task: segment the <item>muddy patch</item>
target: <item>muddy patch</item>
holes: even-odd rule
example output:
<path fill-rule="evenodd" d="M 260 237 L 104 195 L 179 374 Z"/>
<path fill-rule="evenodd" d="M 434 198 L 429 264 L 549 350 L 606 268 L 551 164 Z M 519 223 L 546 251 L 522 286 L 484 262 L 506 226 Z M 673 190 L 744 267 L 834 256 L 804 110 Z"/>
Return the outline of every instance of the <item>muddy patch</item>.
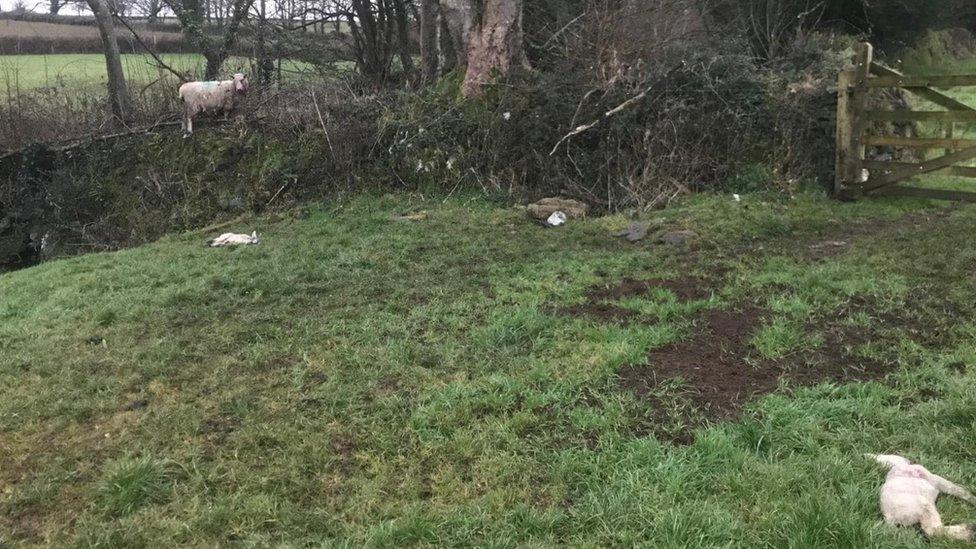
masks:
<path fill-rule="evenodd" d="M 648 410 L 639 434 L 651 434 L 675 443 L 690 443 L 693 429 L 708 422 L 732 420 L 738 417 L 743 405 L 763 395 L 774 392 L 783 381 L 792 386 L 809 386 L 824 382 L 839 383 L 880 379 L 892 370 L 891 365 L 849 356 L 846 351 L 866 341 L 866 335 L 855 329 L 832 327 L 826 331 L 823 345 L 817 350 L 778 360 L 763 359 L 750 345 L 750 338 L 770 314 L 756 307 L 745 307 L 731 311 L 705 311 L 697 321 L 691 337 L 650 353 L 646 364 L 624 366 L 619 372 L 620 386 L 646 403 Z"/>
<path fill-rule="evenodd" d="M 234 417 L 225 415 L 217 415 L 211 417 L 204 421 L 198 430 L 198 435 L 203 439 L 203 456 L 209 459 L 214 457 L 218 453 L 219 449 L 225 446 L 230 438 L 240 427 L 240 420 Z"/>
<path fill-rule="evenodd" d="M 654 279 L 639 280 L 631 278 L 626 278 L 615 286 L 599 285 L 592 287 L 586 296 L 591 302 L 608 301 L 616 301 L 629 298 L 648 296 L 654 289 L 667 290 L 674 294 L 679 301 L 706 299 L 711 296 L 710 285 L 701 279 L 688 277 L 674 280 Z"/>
<path fill-rule="evenodd" d="M 639 317 L 637 312 L 619 306 L 614 303 L 625 299 L 647 297 L 657 290 L 665 290 L 671 292 L 681 302 L 706 299 L 712 295 L 713 284 L 699 278 L 688 277 L 674 280 L 656 279 L 642 279 L 626 278 L 615 284 L 599 284 L 592 287 L 586 292 L 586 301 L 582 304 L 558 309 L 558 313 L 566 316 L 585 317 L 608 323 L 633 321 Z"/>

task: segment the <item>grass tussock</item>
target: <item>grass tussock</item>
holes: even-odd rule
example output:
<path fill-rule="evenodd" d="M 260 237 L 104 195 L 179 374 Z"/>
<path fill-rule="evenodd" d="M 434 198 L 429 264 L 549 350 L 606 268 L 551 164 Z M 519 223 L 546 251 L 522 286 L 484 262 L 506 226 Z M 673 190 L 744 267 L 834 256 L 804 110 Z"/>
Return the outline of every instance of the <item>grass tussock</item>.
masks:
<path fill-rule="evenodd" d="M 164 502 L 167 498 L 172 485 L 172 465 L 146 457 L 124 459 L 106 466 L 106 472 L 100 492 L 100 499 L 106 511 L 115 515 L 127 515 L 146 505 Z"/>

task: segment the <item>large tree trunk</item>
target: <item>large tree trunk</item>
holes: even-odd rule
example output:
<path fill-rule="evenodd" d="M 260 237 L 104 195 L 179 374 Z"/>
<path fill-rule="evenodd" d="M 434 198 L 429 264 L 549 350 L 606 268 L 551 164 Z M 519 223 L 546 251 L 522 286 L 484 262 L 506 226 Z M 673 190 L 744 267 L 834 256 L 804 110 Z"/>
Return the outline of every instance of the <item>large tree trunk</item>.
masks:
<path fill-rule="evenodd" d="M 101 37 L 106 61 L 108 81 L 108 94 L 112 113 L 117 122 L 123 123 L 128 115 L 128 101 L 125 78 L 121 62 L 121 57 L 113 20 L 107 4 L 105 0 L 86 0 L 95 17 Z"/>
<path fill-rule="evenodd" d="M 466 97 L 473 97 L 481 94 L 485 85 L 497 76 L 506 76 L 513 68 L 529 66 L 524 47 L 523 30 L 523 0 L 483 0 L 480 21 L 471 29 L 467 51 L 467 70 L 461 93 Z"/>
<path fill-rule="evenodd" d="M 49 7 L 49 13 L 52 15 L 58 15 L 59 12 L 63 5 L 60 0 L 50 0 Z"/>
<path fill-rule="evenodd" d="M 442 28 L 447 31 L 447 35 L 442 37 L 442 44 L 449 41 L 455 54 L 455 65 L 466 66 L 469 40 L 474 22 L 475 8 L 474 2 L 483 0 L 440 0 L 441 8 Z M 446 48 L 442 47 L 442 51 L 446 51 Z"/>
<path fill-rule="evenodd" d="M 412 56 L 409 32 L 409 24 L 407 8 L 402 0 L 392 0 L 393 10 L 393 17 L 395 18 L 398 50 L 405 79 L 409 88 L 416 84 L 415 71 Z"/>
<path fill-rule="evenodd" d="M 274 62 L 270 57 L 267 50 L 267 36 L 269 29 L 267 15 L 267 0 L 259 0 L 258 5 L 258 19 L 255 56 L 257 64 L 258 77 L 257 80 L 262 84 L 266 85 L 271 83 L 274 77 Z"/>
<path fill-rule="evenodd" d="M 440 26 L 440 8 L 438 0 L 421 0 L 420 17 L 420 40 L 422 75 L 422 83 L 426 85 L 435 82 L 439 76 L 440 58 L 439 30 Z"/>

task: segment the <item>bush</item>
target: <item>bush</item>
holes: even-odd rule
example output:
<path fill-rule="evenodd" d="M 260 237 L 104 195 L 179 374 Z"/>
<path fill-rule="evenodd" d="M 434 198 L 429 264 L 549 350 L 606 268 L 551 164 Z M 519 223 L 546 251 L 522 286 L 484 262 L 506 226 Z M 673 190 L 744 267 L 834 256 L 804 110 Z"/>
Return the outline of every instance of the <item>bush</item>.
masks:
<path fill-rule="evenodd" d="M 772 175 L 766 185 L 791 186 L 801 179 L 819 179 L 825 183 L 832 179 L 836 76 L 849 53 L 851 42 L 812 34 L 795 44 L 773 65 L 758 65 L 752 58 L 713 47 L 703 49 L 701 41 L 673 44 L 670 48 L 656 50 L 654 64 L 612 56 L 596 69 L 584 69 L 580 58 L 567 59 L 561 70 L 521 75 L 492 89 L 479 101 L 458 101 L 450 85 L 403 97 L 384 117 L 388 140 L 393 141 L 391 160 L 401 179 L 416 185 L 453 185 L 463 181 L 486 188 L 539 194 L 560 192 L 580 197 L 605 209 L 658 207 L 687 192 L 722 188 L 726 180 L 749 166 L 765 165 Z M 592 128 L 560 141 L 579 125 L 595 122 Z"/>
<path fill-rule="evenodd" d="M 314 103 L 309 90 L 291 90 L 255 98 L 245 124 L 217 125 L 204 120 L 192 138 L 183 139 L 178 124 L 147 134 L 136 133 L 65 146 L 30 144 L 16 154 L 0 155 L 0 269 L 21 266 L 43 259 L 92 250 L 109 250 L 147 242 L 166 234 L 273 207 L 285 209 L 304 201 L 332 196 L 352 188 L 363 189 L 388 178 L 390 172 L 377 173 L 377 159 L 388 148 L 376 142 L 377 115 L 382 109 L 376 96 L 349 96 L 347 86 L 317 88 Z M 91 110 L 92 116 L 104 116 L 104 111 Z"/>
<path fill-rule="evenodd" d="M 913 74 L 949 73 L 953 71 L 952 64 L 946 61 L 970 58 L 976 55 L 976 37 L 971 31 L 964 29 L 951 29 L 939 31 L 930 30 L 921 36 L 910 48 L 906 48 L 901 54 L 902 65 L 905 70 Z"/>

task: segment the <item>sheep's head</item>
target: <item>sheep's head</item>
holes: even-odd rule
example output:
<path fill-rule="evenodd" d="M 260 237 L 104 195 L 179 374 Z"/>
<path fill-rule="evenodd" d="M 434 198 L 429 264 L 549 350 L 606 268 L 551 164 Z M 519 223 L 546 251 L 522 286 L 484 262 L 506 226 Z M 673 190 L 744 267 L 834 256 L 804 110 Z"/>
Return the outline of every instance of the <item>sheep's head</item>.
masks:
<path fill-rule="evenodd" d="M 236 92 L 243 94 L 247 92 L 249 84 L 246 75 L 238 73 L 233 76 L 233 80 Z"/>

